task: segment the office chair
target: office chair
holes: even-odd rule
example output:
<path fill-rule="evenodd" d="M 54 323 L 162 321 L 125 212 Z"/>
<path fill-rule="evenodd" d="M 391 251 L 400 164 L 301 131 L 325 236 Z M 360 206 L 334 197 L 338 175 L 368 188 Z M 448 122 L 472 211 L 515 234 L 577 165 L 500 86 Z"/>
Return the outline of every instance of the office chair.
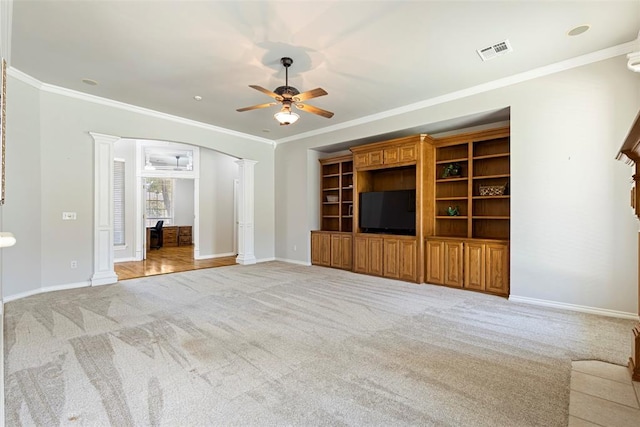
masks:
<path fill-rule="evenodd" d="M 162 229 L 164 220 L 159 220 L 154 227 L 150 229 L 150 249 L 160 249 L 163 245 L 163 234 Z M 155 238 L 155 246 L 153 244 Z"/>

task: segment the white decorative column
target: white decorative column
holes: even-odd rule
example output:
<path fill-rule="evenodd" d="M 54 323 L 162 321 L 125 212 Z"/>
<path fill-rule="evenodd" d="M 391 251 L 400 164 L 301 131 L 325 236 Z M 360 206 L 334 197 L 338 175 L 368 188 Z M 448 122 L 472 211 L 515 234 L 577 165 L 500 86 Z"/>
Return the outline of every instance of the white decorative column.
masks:
<path fill-rule="evenodd" d="M 113 175 L 114 143 L 120 139 L 119 137 L 89 132 L 95 142 L 94 163 L 94 171 L 95 175 L 94 182 L 95 189 L 94 200 L 94 273 L 91 279 L 92 286 L 116 283 L 118 278 L 114 270 L 113 253 Z"/>
<path fill-rule="evenodd" d="M 255 264 L 256 260 L 254 253 L 254 167 L 257 161 L 245 159 L 241 159 L 235 162 L 239 165 L 238 218 L 238 251 L 237 262 L 244 265 Z"/>

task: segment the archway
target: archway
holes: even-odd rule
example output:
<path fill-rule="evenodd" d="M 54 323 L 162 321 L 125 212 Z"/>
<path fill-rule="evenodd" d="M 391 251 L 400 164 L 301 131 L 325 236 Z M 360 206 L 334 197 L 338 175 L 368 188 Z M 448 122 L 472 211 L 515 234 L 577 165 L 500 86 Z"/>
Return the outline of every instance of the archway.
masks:
<path fill-rule="evenodd" d="M 90 132 L 95 144 L 94 162 L 94 272 L 91 278 L 92 286 L 116 283 L 118 278 L 114 270 L 113 231 L 113 183 L 114 169 L 113 163 L 114 153 L 114 143 L 123 137 Z M 254 167 L 257 162 L 249 159 L 241 159 L 237 161 L 239 166 L 238 241 L 238 251 L 237 262 L 241 264 L 254 264 L 256 260 L 254 252 Z"/>

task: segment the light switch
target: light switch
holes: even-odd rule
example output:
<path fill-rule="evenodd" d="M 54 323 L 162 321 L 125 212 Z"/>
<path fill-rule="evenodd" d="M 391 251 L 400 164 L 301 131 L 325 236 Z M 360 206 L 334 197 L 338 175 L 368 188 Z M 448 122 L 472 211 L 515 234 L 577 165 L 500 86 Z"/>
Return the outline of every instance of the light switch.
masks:
<path fill-rule="evenodd" d="M 77 215 L 76 212 L 63 212 L 62 215 L 62 219 L 65 220 L 75 220 L 77 219 Z"/>

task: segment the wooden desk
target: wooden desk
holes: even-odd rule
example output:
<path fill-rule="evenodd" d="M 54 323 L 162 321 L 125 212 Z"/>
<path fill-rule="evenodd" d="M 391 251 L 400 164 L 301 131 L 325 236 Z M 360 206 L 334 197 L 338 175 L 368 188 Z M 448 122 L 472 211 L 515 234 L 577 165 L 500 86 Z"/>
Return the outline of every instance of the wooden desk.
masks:
<path fill-rule="evenodd" d="M 178 246 L 187 246 L 192 244 L 192 226 L 178 226 Z"/>
<path fill-rule="evenodd" d="M 192 244 L 192 226 L 166 226 L 162 228 L 163 232 L 163 246 L 168 247 L 183 246 Z M 154 227 L 146 227 L 146 246 L 147 250 L 150 250 L 151 243 L 150 230 Z"/>

